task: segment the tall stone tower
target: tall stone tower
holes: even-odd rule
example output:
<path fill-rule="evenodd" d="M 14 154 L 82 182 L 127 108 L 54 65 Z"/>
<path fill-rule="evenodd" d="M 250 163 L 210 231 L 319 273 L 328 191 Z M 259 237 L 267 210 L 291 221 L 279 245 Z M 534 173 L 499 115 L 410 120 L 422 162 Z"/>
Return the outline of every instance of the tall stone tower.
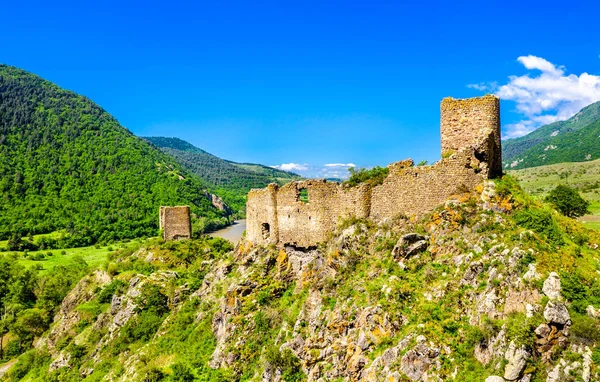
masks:
<path fill-rule="evenodd" d="M 190 239 L 192 235 L 190 212 L 190 206 L 183 206 L 171 207 L 161 206 L 159 213 L 159 224 L 160 228 L 163 232 L 163 239 L 166 241 Z"/>
<path fill-rule="evenodd" d="M 464 99 L 444 98 L 441 103 L 441 139 L 442 157 L 452 153 L 467 149 L 473 149 L 476 159 L 487 164 L 487 177 L 496 177 L 502 175 L 502 167 L 500 131 L 500 104 L 498 96 L 487 95 L 483 97 Z"/>

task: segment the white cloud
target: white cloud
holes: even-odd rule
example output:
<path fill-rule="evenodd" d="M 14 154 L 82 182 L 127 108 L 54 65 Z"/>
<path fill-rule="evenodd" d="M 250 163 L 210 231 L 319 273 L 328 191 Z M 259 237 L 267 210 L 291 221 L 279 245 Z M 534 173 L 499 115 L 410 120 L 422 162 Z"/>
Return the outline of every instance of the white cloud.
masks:
<path fill-rule="evenodd" d="M 284 163 L 284 164 L 269 166 L 271 167 L 287 171 L 295 172 L 307 178 L 333 178 L 346 179 L 349 175 L 348 169 L 357 166 L 353 163 L 330 163 L 319 165 L 313 165 L 306 163 L 302 164 L 294 163 Z"/>
<path fill-rule="evenodd" d="M 579 75 L 572 74 L 566 75 L 566 67 L 558 66 L 541 57 L 530 55 L 520 57 L 516 59 L 527 69 L 540 72 L 534 74 L 530 73 L 521 76 L 511 75 L 507 84 L 499 86 L 493 83 L 487 84 L 472 84 L 467 86 L 475 89 L 492 91 L 502 99 L 516 101 L 516 110 L 525 117 L 517 123 L 505 125 L 503 138 L 512 138 L 524 135 L 545 124 L 570 118 L 587 105 L 600 100 L 600 76 L 589 74 L 584 72 Z"/>
<path fill-rule="evenodd" d="M 526 68 L 532 70 L 537 69 L 545 73 L 549 73 L 558 76 L 562 76 L 564 73 L 564 67 L 557 68 L 555 65 L 548 61 L 543 58 L 531 55 L 518 57 L 518 61 L 523 64 Z"/>
<path fill-rule="evenodd" d="M 485 83 L 480 83 L 476 84 L 468 84 L 467 86 L 468 88 L 472 88 L 481 91 L 485 91 L 489 89 L 489 85 Z"/>
<path fill-rule="evenodd" d="M 309 167 L 307 163 L 303 164 L 289 163 L 283 163 L 285 164 L 271 166 L 271 167 L 286 171 L 308 171 Z"/>

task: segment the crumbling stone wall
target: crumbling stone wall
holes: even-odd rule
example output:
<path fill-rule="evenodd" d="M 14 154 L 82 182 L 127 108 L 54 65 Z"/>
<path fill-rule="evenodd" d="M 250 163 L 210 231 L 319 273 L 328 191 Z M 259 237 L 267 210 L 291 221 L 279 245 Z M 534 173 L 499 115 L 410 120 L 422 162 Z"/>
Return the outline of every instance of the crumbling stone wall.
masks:
<path fill-rule="evenodd" d="M 279 232 L 278 227 L 279 227 L 277 215 L 277 192 L 279 188 L 277 184 L 270 184 L 264 189 L 254 189 L 249 192 L 248 197 L 248 201 L 253 200 L 247 203 L 246 216 L 247 222 L 246 235 L 253 238 L 253 242 L 265 244 L 274 243 L 278 243 Z"/>
<path fill-rule="evenodd" d="M 402 161 L 388 166 L 390 173 L 381 185 L 372 188 L 372 202 L 370 216 L 375 219 L 380 219 L 402 215 L 407 216 L 421 216 L 431 211 L 436 207 L 444 203 L 449 197 L 471 189 L 482 182 L 484 178 L 472 156 L 472 152 L 459 151 L 431 166 L 420 166 L 414 167 L 412 160 Z"/>
<path fill-rule="evenodd" d="M 159 213 L 159 226 L 163 233 L 163 239 L 166 241 L 187 239 L 191 238 L 192 231 L 191 227 L 190 210 L 189 206 L 183 206 L 171 207 L 161 206 Z"/>
<path fill-rule="evenodd" d="M 474 188 L 484 180 L 501 174 L 499 99 L 495 95 L 465 100 L 445 98 L 441 104 L 441 125 L 442 159 L 431 166 L 415 166 L 411 159 L 389 165 L 389 174 L 382 184 L 371 187 L 365 184 L 354 187 L 318 180 L 295 181 L 280 187 L 273 184 L 262 190 L 251 190 L 248 196 L 247 209 L 247 240 L 259 244 L 275 244 L 308 248 L 326 240 L 340 220 L 349 217 L 380 219 L 402 215 L 419 217 L 431 211 L 452 196 Z M 303 189 L 308 192 L 308 201 L 303 201 L 300 194 Z"/>
<path fill-rule="evenodd" d="M 277 220 L 279 232 L 278 241 L 300 247 L 309 247 L 327 239 L 327 235 L 335 228 L 339 218 L 355 216 L 366 218 L 369 214 L 369 208 L 368 204 L 369 194 L 366 187 L 345 188 L 337 183 L 330 183 L 323 180 L 309 180 L 289 183 L 280 188 L 277 194 Z M 308 193 L 308 202 L 306 203 L 300 200 L 300 191 L 305 188 Z"/>
<path fill-rule="evenodd" d="M 502 172 L 501 153 L 500 112 L 499 98 L 492 95 L 481 97 L 465 99 L 444 98 L 441 103 L 441 135 L 442 157 L 469 148 L 474 150 L 474 155 L 482 162 L 488 164 L 484 170 L 488 177 L 500 176 Z"/>

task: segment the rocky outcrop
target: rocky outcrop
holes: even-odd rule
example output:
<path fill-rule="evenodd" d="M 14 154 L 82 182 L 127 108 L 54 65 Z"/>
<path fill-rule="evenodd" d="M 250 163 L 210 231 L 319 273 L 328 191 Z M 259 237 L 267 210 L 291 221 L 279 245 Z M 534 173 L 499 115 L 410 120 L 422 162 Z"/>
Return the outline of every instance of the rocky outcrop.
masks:
<path fill-rule="evenodd" d="M 222 198 L 217 195 L 209 193 L 209 192 L 205 190 L 205 196 L 211 203 L 214 207 L 223 212 L 227 216 L 231 215 L 232 211 L 231 207 L 230 207 L 224 202 Z"/>
<path fill-rule="evenodd" d="M 563 303 L 556 301 L 549 301 L 546 306 L 543 314 L 545 319 L 551 324 L 559 326 L 570 325 L 571 322 L 569 313 L 566 307 Z"/>
<path fill-rule="evenodd" d="M 560 279 L 558 273 L 552 272 L 544 282 L 542 289 L 545 295 L 552 299 L 561 300 L 561 284 Z"/>
<path fill-rule="evenodd" d="M 110 283 L 111 278 L 106 271 L 98 270 L 80 280 L 64 299 L 59 310 L 56 314 L 54 318 L 55 323 L 49 333 L 36 341 L 35 346 L 38 349 L 47 348 L 52 354 L 56 354 L 55 349 L 56 342 L 68 335 L 75 335 L 75 329 L 82 317 L 81 313 L 74 308 L 89 301 L 96 296 L 96 289 L 101 288 Z M 64 362 L 59 362 L 55 365 L 61 365 L 68 361 L 68 359 Z"/>
<path fill-rule="evenodd" d="M 393 255 L 398 258 L 409 258 L 427 250 L 429 243 L 429 237 L 415 233 L 408 233 L 410 234 L 403 235 L 398 241 L 392 251 Z"/>
<path fill-rule="evenodd" d="M 524 346 L 518 346 L 513 342 L 511 342 L 505 354 L 505 358 L 507 362 L 504 372 L 504 379 L 508 381 L 513 381 L 518 380 L 526 365 L 529 354 Z"/>
<path fill-rule="evenodd" d="M 433 363 L 436 362 L 436 358 L 440 355 L 440 351 L 438 348 L 428 345 L 425 337 L 420 335 L 417 339 L 417 345 L 406 353 L 401 360 L 400 370 L 412 381 L 426 381 L 429 379 L 427 374 Z"/>

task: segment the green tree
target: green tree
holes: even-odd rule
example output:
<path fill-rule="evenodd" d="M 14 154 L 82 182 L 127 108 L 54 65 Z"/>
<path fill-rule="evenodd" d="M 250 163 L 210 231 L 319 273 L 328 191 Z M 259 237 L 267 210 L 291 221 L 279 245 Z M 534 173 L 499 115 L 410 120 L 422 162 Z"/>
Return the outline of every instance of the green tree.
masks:
<path fill-rule="evenodd" d="M 575 218 L 584 215 L 588 212 L 589 202 L 582 198 L 576 190 L 565 185 L 559 185 L 554 189 L 552 190 L 546 198 L 546 201 L 552 204 L 559 212 L 568 217 Z"/>

